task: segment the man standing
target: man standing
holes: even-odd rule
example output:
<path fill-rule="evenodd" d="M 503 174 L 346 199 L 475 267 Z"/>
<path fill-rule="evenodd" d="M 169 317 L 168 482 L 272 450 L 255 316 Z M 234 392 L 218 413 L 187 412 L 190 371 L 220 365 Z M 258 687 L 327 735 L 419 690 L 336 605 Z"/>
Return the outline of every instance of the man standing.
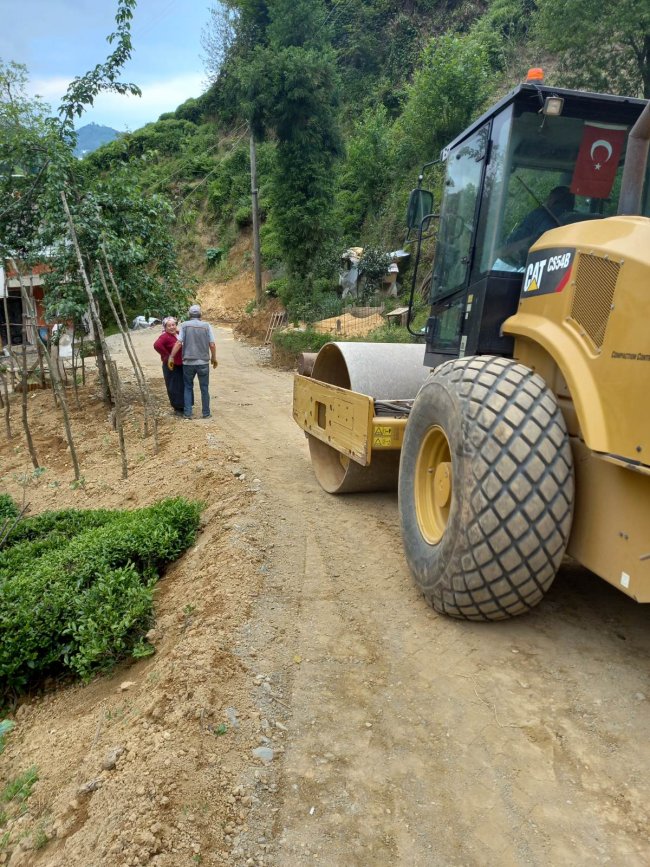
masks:
<path fill-rule="evenodd" d="M 213 368 L 217 368 L 216 350 L 214 333 L 210 324 L 201 320 L 201 307 L 195 303 L 188 310 L 189 319 L 181 323 L 178 341 L 172 349 L 168 363 L 173 370 L 175 356 L 182 347 L 184 392 L 184 418 L 192 418 L 193 390 L 194 375 L 198 377 L 201 395 L 202 413 L 203 418 L 210 418 L 209 373 L 210 362 Z"/>

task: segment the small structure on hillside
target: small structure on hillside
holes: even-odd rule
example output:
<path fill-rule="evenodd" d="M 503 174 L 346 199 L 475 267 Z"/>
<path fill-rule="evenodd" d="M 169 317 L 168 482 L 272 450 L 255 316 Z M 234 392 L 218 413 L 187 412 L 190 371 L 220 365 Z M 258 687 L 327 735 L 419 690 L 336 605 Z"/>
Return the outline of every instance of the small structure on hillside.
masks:
<path fill-rule="evenodd" d="M 341 257 L 342 266 L 339 275 L 339 285 L 342 297 L 358 297 L 362 294 L 364 277 L 361 265 L 364 249 L 360 247 L 351 247 L 346 250 Z M 398 294 L 398 284 L 399 274 L 404 268 L 410 256 L 408 252 L 402 249 L 397 249 L 386 254 L 389 261 L 385 275 L 381 282 L 380 293 L 387 296 L 394 296 Z"/>

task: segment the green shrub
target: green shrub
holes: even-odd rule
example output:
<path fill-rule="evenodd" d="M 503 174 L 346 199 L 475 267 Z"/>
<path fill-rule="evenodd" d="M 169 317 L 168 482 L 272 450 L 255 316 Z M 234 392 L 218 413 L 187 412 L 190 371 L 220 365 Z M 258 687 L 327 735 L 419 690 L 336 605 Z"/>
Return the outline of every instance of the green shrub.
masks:
<path fill-rule="evenodd" d="M 277 297 L 283 293 L 286 289 L 287 283 L 287 278 L 282 277 L 271 280 L 267 283 L 265 288 L 265 292 L 268 297 Z"/>
<path fill-rule="evenodd" d="M 363 254 L 359 262 L 359 272 L 363 277 L 362 300 L 366 303 L 379 288 L 383 279 L 386 275 L 391 261 L 390 256 L 386 253 L 374 247 L 370 246 L 363 249 Z"/>
<path fill-rule="evenodd" d="M 332 335 L 319 333 L 310 329 L 303 331 L 292 330 L 290 331 L 279 331 L 274 333 L 272 339 L 274 345 L 288 353 L 292 353 L 296 355 L 302 352 L 318 352 L 322 346 L 332 341 Z"/>
<path fill-rule="evenodd" d="M 406 327 L 386 323 L 382 325 L 362 338 L 363 342 L 392 343 L 413 343 L 415 339 L 409 332 Z M 424 358 L 424 346 L 423 348 L 423 360 Z"/>
<path fill-rule="evenodd" d="M 13 802 L 17 804 L 23 804 L 30 796 L 33 787 L 38 780 L 38 770 L 36 766 L 32 766 L 26 771 L 14 779 L 7 782 L 0 796 L 0 802 L 7 804 Z"/>
<path fill-rule="evenodd" d="M 195 539 L 201 506 L 178 497 L 136 511 L 67 511 L 48 513 L 22 521 L 10 536 L 8 548 L 0 554 L 0 677 L 4 689 L 22 690 L 45 675 L 67 670 L 84 678 L 128 655 L 150 625 L 152 618 L 152 590 L 161 568 L 178 557 Z"/>
<path fill-rule="evenodd" d="M 325 344 L 339 339 L 333 334 L 323 334 L 308 328 L 304 331 L 292 330 L 274 332 L 272 339 L 274 349 L 279 351 L 273 359 L 282 366 L 290 366 L 296 362 L 299 354 L 303 352 L 318 352 Z M 385 323 L 373 331 L 358 338 L 342 338 L 347 342 L 405 343 L 412 343 L 415 339 L 405 327 Z"/>
<path fill-rule="evenodd" d="M 252 224 L 252 208 L 251 204 L 243 204 L 236 208 L 234 215 L 235 223 L 241 228 Z"/>
<path fill-rule="evenodd" d="M 7 494 L 0 494 L 0 527 L 7 520 L 15 519 L 19 513 L 19 511 L 12 498 Z"/>
<path fill-rule="evenodd" d="M 13 729 L 15 724 L 10 720 L 6 719 L 4 720 L 0 720 L 0 755 L 4 752 L 6 741 L 7 736 Z"/>
<path fill-rule="evenodd" d="M 206 259 L 208 263 L 212 265 L 220 262 L 224 255 L 226 251 L 223 247 L 211 247 L 206 249 L 205 254 Z"/>
<path fill-rule="evenodd" d="M 87 510 L 68 509 L 56 511 L 45 512 L 35 516 L 25 518 L 14 528 L 7 541 L 11 545 L 24 541 L 41 540 L 53 533 L 59 534 L 65 538 L 69 539 L 85 530 L 102 526 L 106 523 L 117 519 L 121 513 L 110 510 Z M 0 557 L 0 570 L 3 562 Z"/>

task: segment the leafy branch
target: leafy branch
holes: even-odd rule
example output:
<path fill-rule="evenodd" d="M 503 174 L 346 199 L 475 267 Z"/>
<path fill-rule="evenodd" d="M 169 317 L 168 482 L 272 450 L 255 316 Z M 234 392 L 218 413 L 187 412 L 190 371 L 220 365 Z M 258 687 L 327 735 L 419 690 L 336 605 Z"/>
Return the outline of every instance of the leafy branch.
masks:
<path fill-rule="evenodd" d="M 117 43 L 115 48 L 104 63 L 96 65 L 93 70 L 73 80 L 61 102 L 59 112 L 63 119 L 62 126 L 64 135 L 74 135 L 73 117 L 82 115 L 86 107 L 94 105 L 94 100 L 102 91 L 113 92 L 123 95 L 141 96 L 141 91 L 135 84 L 118 81 L 118 77 L 124 65 L 132 57 L 131 23 L 137 0 L 119 0 L 115 19 L 117 27 L 107 38 L 109 44 Z"/>

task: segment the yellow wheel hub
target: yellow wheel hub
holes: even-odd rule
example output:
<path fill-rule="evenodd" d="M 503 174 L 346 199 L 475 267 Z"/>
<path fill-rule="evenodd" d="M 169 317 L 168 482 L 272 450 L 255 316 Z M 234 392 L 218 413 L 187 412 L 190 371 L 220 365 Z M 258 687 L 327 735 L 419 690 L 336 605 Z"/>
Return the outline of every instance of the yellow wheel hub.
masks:
<path fill-rule="evenodd" d="M 453 488 L 451 454 L 448 440 L 443 430 L 438 426 L 432 426 L 426 433 L 421 444 L 416 464 L 414 492 L 416 513 L 419 527 L 423 537 L 430 544 L 440 543 L 446 529 L 448 520 Z"/>

